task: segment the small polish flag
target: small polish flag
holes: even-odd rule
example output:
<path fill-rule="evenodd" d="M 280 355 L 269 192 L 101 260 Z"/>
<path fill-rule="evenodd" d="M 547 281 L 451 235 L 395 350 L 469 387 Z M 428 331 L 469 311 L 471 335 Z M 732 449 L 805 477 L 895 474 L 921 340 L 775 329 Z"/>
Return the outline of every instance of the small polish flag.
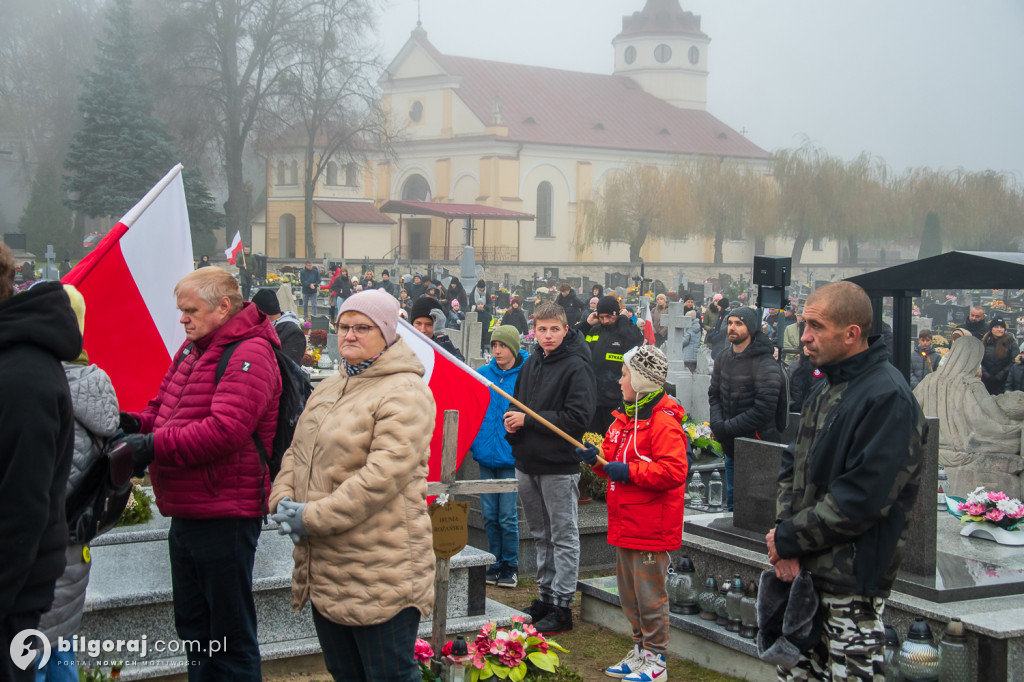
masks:
<path fill-rule="evenodd" d="M 444 412 L 451 409 L 459 410 L 457 457 L 456 469 L 460 466 L 478 432 L 491 399 L 490 382 L 446 351 L 403 319 L 399 319 L 397 332 L 413 350 L 425 368 L 424 378 L 432 393 L 436 404 L 435 426 L 431 441 L 428 481 L 440 481 L 443 434 Z"/>
<path fill-rule="evenodd" d="M 173 293 L 175 284 L 193 269 L 192 244 L 180 163 L 152 188 L 140 202 L 126 213 L 90 253 L 63 278 L 64 283 L 76 286 L 86 302 L 85 347 L 90 361 L 106 371 L 111 378 L 122 411 L 139 411 L 155 396 L 173 355 L 185 340 L 184 328 L 180 323 Z"/>
<path fill-rule="evenodd" d="M 236 231 L 236 234 L 233 239 L 230 247 L 224 252 L 230 264 L 234 265 L 236 261 L 236 257 L 242 252 L 243 247 L 240 232 Z"/>
<path fill-rule="evenodd" d="M 645 345 L 655 345 L 656 340 L 653 325 L 653 316 L 652 316 L 650 304 L 648 303 L 644 317 L 643 332 L 645 341 Z"/>

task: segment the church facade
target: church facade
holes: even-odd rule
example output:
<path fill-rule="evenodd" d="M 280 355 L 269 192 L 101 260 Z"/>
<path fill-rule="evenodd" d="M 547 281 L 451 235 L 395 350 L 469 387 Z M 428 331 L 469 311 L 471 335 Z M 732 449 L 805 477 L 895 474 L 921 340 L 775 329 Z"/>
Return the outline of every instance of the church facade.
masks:
<path fill-rule="evenodd" d="M 709 156 L 738 161 L 752 173 L 769 174 L 770 154 L 706 111 L 709 38 L 700 28 L 700 17 L 681 9 L 678 0 L 648 0 L 642 10 L 623 18 L 623 29 L 614 39 L 615 68 L 609 76 L 445 55 L 431 43 L 424 29 L 417 27 L 381 77 L 382 104 L 397 135 L 397 159 L 329 167 L 315 191 L 314 234 L 317 257 L 382 260 L 457 261 L 464 238 L 461 221 L 454 225 L 442 218 L 378 211 L 389 200 L 478 205 L 530 214 L 533 221 L 476 220 L 472 237 L 478 261 L 563 264 L 628 262 L 628 244 L 581 247 L 582 211 L 608 174 L 633 165 L 671 166 Z M 306 250 L 302 226 L 301 149 L 278 145 L 268 159 L 266 212 L 253 226 L 253 246 L 272 257 L 302 257 Z M 715 246 L 710 238 L 694 237 L 677 241 L 648 239 L 640 253 L 646 263 L 711 263 Z M 723 244 L 724 262 L 749 263 L 754 253 L 753 242 L 737 237 Z M 801 261 L 806 264 L 836 262 L 835 244 L 809 244 Z M 789 255 L 789 241 L 767 240 L 765 252 Z"/>

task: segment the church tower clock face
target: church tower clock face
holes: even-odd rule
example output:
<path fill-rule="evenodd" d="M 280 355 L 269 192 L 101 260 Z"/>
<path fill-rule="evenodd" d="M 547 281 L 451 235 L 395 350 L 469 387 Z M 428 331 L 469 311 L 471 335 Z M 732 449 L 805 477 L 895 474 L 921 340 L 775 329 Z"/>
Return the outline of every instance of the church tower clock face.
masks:
<path fill-rule="evenodd" d="M 631 45 L 626 47 L 623 57 L 626 64 L 632 64 L 635 62 L 637 55 L 637 51 L 635 47 Z"/>

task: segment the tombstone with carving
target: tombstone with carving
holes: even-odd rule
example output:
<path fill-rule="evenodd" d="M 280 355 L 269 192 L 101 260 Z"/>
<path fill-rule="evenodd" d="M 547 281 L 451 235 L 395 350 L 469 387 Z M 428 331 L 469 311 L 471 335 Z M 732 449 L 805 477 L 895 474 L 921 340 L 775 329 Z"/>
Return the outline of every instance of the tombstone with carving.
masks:
<path fill-rule="evenodd" d="M 924 377 L 913 391 L 926 416 L 940 418 L 939 459 L 948 476 L 947 492 L 962 498 L 979 486 L 1019 498 L 1022 492 L 1021 473 L 1024 469 L 1024 459 L 1021 455 L 1022 423 L 1024 416 L 1024 393 L 1015 391 L 996 396 L 990 395 L 978 376 L 984 348 L 980 340 L 969 335 L 954 341 L 944 363 L 934 372 Z"/>

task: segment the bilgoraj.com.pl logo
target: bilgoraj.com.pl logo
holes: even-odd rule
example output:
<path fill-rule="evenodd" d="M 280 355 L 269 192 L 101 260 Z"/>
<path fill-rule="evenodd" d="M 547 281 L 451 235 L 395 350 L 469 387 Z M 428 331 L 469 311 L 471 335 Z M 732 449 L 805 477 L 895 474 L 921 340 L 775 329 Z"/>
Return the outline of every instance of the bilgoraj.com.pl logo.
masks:
<path fill-rule="evenodd" d="M 12 638 L 10 646 L 10 654 L 12 662 L 22 670 L 28 669 L 39 655 L 39 661 L 37 665 L 39 669 L 45 666 L 51 655 L 50 643 L 43 633 L 35 629 L 27 629 L 19 632 Z M 41 656 L 37 653 L 40 647 L 42 651 Z M 35 640 L 39 641 L 42 645 L 37 645 Z"/>

